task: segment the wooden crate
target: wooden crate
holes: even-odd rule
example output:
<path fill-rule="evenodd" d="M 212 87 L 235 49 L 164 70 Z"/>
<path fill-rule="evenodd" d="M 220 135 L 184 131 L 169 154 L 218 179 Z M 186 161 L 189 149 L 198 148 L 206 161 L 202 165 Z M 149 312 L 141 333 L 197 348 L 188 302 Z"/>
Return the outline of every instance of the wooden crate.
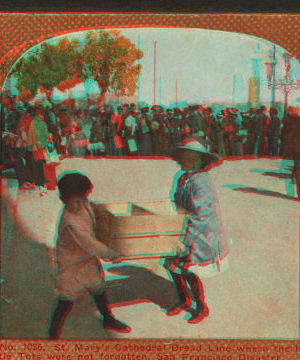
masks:
<path fill-rule="evenodd" d="M 109 219 L 110 227 L 109 237 L 103 241 L 112 248 L 121 252 L 125 258 L 171 256 L 175 255 L 175 251 L 179 243 L 179 239 L 185 232 L 186 212 L 177 210 L 174 204 L 165 200 L 164 202 L 144 202 L 132 203 L 128 202 L 116 203 L 98 203 L 103 210 L 104 208 Z"/>

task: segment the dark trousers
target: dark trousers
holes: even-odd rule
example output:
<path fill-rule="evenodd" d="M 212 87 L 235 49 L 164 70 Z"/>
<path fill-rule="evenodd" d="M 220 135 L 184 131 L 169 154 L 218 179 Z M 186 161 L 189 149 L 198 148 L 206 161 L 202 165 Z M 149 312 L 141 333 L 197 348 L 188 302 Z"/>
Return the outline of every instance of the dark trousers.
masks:
<path fill-rule="evenodd" d="M 272 156 L 278 156 L 279 154 L 279 137 L 268 137 L 268 154 Z"/>
<path fill-rule="evenodd" d="M 25 156 L 27 171 L 28 177 L 28 181 L 38 186 L 44 186 L 45 182 L 44 166 L 45 160 L 38 160 L 36 161 L 33 156 L 32 152 L 28 151 L 27 151 Z"/>

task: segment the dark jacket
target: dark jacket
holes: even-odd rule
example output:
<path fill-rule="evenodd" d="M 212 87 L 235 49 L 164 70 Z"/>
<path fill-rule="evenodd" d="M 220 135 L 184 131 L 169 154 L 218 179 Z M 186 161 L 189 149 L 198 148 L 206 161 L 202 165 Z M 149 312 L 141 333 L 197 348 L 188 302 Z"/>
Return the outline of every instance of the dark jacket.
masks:
<path fill-rule="evenodd" d="M 275 115 L 276 116 L 271 116 L 269 125 L 267 131 L 267 136 L 270 137 L 278 137 L 280 136 L 281 128 L 281 123 L 279 117 Z"/>
<path fill-rule="evenodd" d="M 300 160 L 300 119 L 299 115 L 292 115 L 294 116 L 290 116 L 290 130 L 288 138 L 289 138 L 291 155 L 292 159 L 296 160 Z"/>

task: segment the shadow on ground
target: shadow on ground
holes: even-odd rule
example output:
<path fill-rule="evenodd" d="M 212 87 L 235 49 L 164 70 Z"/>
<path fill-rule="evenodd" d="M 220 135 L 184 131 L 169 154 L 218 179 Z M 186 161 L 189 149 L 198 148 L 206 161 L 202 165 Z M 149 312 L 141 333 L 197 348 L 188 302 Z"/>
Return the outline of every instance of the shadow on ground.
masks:
<path fill-rule="evenodd" d="M 141 266 L 128 264 L 119 266 L 109 267 L 108 272 L 118 275 L 126 276 L 126 278 L 118 279 L 107 282 L 107 292 L 110 303 L 115 307 L 136 304 L 136 303 L 151 302 L 156 304 L 163 309 L 168 308 L 174 299 L 174 291 L 173 284 L 168 280 Z"/>
<path fill-rule="evenodd" d="M 54 266 L 52 249 L 30 238 L 29 234 L 23 227 L 27 225 L 19 223 L 14 212 L 11 212 L 4 199 L 2 206 L 2 221 L 5 225 L 5 235 L 2 240 L 2 248 L 6 248 L 1 264 L 2 272 L 1 277 L 3 281 L 1 288 L 1 338 L 27 338 L 46 339 L 49 319 L 55 300 L 52 278 Z M 141 266 L 122 263 L 117 266 L 113 264 L 107 270 L 114 275 L 114 279 L 106 282 L 107 296 L 112 308 L 121 307 L 147 302 L 157 304 L 164 312 L 174 300 L 174 285 L 168 280 Z M 68 316 L 62 329 L 61 338 L 91 339 L 96 338 L 118 338 L 118 333 L 105 331 L 102 327 L 100 321 L 92 310 L 95 306 L 91 297 L 88 293 L 84 293 L 76 301 L 72 310 Z"/>
<path fill-rule="evenodd" d="M 288 179 L 292 179 L 293 177 L 291 173 L 278 172 L 272 171 L 267 171 L 260 169 L 252 169 L 248 171 L 251 173 L 258 173 L 264 176 L 269 176 L 284 180 Z"/>
<path fill-rule="evenodd" d="M 293 196 L 291 195 L 287 195 L 274 191 L 273 191 L 266 189 L 253 187 L 249 187 L 239 184 L 225 184 L 227 185 L 223 185 L 220 187 L 227 188 L 232 189 L 232 190 L 246 193 L 250 193 L 267 196 L 275 197 L 279 198 L 286 199 L 298 202 L 299 200 Z"/>
<path fill-rule="evenodd" d="M 53 289 L 52 275 L 54 270 L 52 249 L 27 237 L 26 232 L 18 222 L 4 200 L 2 200 L 2 222 L 11 230 L 3 235 L 1 247 L 5 249 L 5 257 L 1 257 L 1 277 L 2 281 L 1 288 L 1 338 L 15 338 L 24 339 L 28 338 L 43 339 L 47 338 L 47 329 L 52 308 L 55 302 L 55 297 Z M 77 302 L 66 320 L 61 336 L 63 338 L 111 338 L 113 333 L 103 330 L 100 321 L 96 318 L 91 310 L 94 305 L 91 298 L 88 294 L 84 294 Z M 114 338 L 119 337 L 114 333 Z"/>

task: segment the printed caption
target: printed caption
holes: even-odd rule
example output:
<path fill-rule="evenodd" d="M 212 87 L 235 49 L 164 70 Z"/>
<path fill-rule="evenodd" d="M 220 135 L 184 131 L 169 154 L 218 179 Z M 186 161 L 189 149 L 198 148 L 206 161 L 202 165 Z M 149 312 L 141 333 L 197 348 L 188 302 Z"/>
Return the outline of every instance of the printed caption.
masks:
<path fill-rule="evenodd" d="M 255 346 L 246 344 L 233 346 L 231 342 L 216 345 L 216 341 L 210 344 L 209 342 L 193 341 L 193 345 L 182 345 L 183 341 L 179 342 L 175 341 L 155 343 L 151 344 L 147 343 L 127 341 L 119 342 L 114 340 L 105 342 L 94 342 L 91 344 L 87 342 L 71 341 L 25 342 L 19 341 L 18 345 L 4 341 L 0 341 L 0 360 L 236 360 L 283 360 L 289 358 L 300 359 L 300 343 L 294 342 L 293 345 L 279 345 L 281 344 Z"/>

